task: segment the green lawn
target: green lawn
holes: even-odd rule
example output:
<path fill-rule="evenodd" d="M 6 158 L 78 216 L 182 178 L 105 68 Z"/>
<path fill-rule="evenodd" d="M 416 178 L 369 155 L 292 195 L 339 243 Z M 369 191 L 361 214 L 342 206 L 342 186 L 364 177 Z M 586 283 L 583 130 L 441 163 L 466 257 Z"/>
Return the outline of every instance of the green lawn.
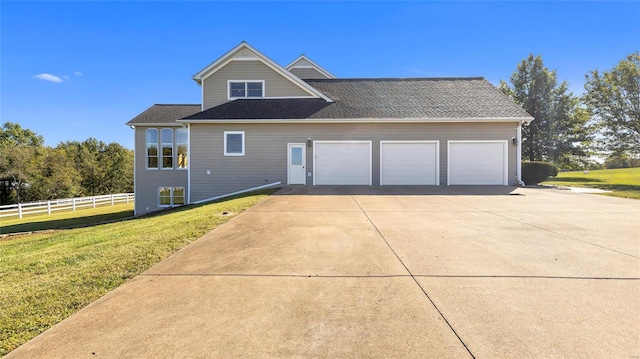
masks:
<path fill-rule="evenodd" d="M 264 198 L 276 190 L 267 190 L 215 203 L 184 207 L 153 216 L 77 229 L 6 238 L 0 241 L 0 356 L 4 355 L 118 286 L 142 272 Z"/>
<path fill-rule="evenodd" d="M 82 209 L 75 211 L 54 212 L 50 215 L 45 214 L 41 214 L 25 216 L 21 219 L 14 217 L 0 219 L 0 234 L 27 232 L 51 229 L 66 228 L 117 220 L 127 218 L 133 216 L 133 203 L 127 204 L 120 204 L 112 206 L 101 206 L 96 208 Z"/>
<path fill-rule="evenodd" d="M 559 173 L 557 177 L 546 180 L 543 184 L 574 187 L 578 187 L 597 188 L 612 191 L 611 193 L 606 193 L 605 195 L 628 198 L 640 199 L 640 168 L 625 168 L 623 169 L 599 170 L 593 170 L 586 174 L 581 171 L 577 172 L 565 172 Z"/>

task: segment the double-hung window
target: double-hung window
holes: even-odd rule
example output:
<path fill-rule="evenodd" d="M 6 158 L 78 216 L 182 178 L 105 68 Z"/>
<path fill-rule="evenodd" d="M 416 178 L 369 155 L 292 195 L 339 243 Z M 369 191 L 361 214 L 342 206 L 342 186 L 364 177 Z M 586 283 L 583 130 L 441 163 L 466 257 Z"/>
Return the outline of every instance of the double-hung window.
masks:
<path fill-rule="evenodd" d="M 238 81 L 234 80 L 230 80 L 228 83 L 228 99 L 249 98 L 264 98 L 264 80 Z"/>
<path fill-rule="evenodd" d="M 224 156 L 245 156 L 245 135 L 244 131 L 224 131 Z"/>
<path fill-rule="evenodd" d="M 159 207 L 163 207 L 183 205 L 185 204 L 185 187 L 159 187 Z"/>
<path fill-rule="evenodd" d="M 177 168 L 184 169 L 188 168 L 188 128 L 180 128 L 175 130 L 176 136 Z"/>
<path fill-rule="evenodd" d="M 173 129 L 165 128 L 161 130 L 161 143 L 162 165 L 162 169 L 173 169 Z"/>
<path fill-rule="evenodd" d="M 146 149 L 146 169 L 158 169 L 158 129 L 147 129 L 145 133 Z"/>

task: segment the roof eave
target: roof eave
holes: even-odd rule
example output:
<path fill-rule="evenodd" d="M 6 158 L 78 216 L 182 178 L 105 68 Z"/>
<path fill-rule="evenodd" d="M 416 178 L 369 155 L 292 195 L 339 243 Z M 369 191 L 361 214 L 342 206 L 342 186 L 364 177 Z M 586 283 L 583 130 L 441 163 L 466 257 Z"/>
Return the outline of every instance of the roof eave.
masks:
<path fill-rule="evenodd" d="M 530 117 L 491 117 L 493 118 L 482 117 L 448 118 L 443 118 L 346 118 L 326 118 L 286 119 L 184 119 L 175 120 L 179 123 L 439 123 L 443 122 L 456 123 L 483 122 L 488 123 L 493 122 L 506 123 L 510 122 L 527 123 L 534 119 Z"/>

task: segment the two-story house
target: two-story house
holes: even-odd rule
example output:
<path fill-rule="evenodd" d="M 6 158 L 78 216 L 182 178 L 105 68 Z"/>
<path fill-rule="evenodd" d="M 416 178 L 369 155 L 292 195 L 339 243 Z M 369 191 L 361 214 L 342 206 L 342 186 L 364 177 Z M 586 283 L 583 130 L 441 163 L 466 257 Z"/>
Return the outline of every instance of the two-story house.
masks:
<path fill-rule="evenodd" d="M 197 105 L 154 105 L 127 123 L 135 131 L 135 214 L 140 215 L 167 207 L 193 203 L 271 185 L 369 185 L 378 186 L 401 185 L 437 186 L 462 185 L 517 185 L 520 181 L 520 128 L 534 119 L 483 78 L 338 78 L 303 55 L 283 68 L 247 43 L 243 42 L 193 76 L 202 91 L 202 103 Z"/>

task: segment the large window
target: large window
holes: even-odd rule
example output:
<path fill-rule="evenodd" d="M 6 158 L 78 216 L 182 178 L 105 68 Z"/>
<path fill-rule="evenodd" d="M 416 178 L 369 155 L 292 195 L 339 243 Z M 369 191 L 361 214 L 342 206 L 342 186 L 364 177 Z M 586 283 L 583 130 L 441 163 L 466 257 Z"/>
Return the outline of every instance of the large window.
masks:
<path fill-rule="evenodd" d="M 188 168 L 188 128 L 180 128 L 175 130 L 176 136 L 177 168 L 184 169 Z"/>
<path fill-rule="evenodd" d="M 158 169 L 158 129 L 147 129 L 145 133 L 146 149 L 146 165 L 147 169 Z"/>
<path fill-rule="evenodd" d="M 185 191 L 184 187 L 159 187 L 159 206 L 164 207 L 184 205 L 185 203 Z"/>
<path fill-rule="evenodd" d="M 257 80 L 255 81 L 228 81 L 228 99 L 247 98 L 264 98 L 264 80 Z"/>
<path fill-rule="evenodd" d="M 173 130 L 166 128 L 161 130 L 161 142 L 162 164 L 162 169 L 173 169 Z"/>
<path fill-rule="evenodd" d="M 244 131 L 224 131 L 224 156 L 244 156 L 245 152 L 245 135 Z"/>

